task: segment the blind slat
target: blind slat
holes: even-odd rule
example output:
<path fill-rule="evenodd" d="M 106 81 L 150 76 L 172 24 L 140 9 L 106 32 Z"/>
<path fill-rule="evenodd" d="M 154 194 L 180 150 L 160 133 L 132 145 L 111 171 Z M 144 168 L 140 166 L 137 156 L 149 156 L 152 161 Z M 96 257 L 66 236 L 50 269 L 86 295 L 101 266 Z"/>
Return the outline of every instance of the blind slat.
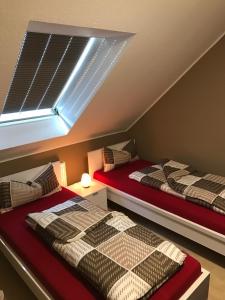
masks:
<path fill-rule="evenodd" d="M 22 110 L 24 111 L 29 110 L 34 110 L 38 107 L 39 103 L 43 96 L 57 67 L 62 56 L 64 52 L 69 39 L 69 37 L 62 36 L 56 35 L 52 35 L 52 36 L 40 67 L 31 90 Z M 51 107 L 45 107 L 50 109 Z"/>
<path fill-rule="evenodd" d="M 64 35 L 49 34 L 41 33 L 27 32 L 23 48 L 20 56 L 12 83 L 4 105 L 3 113 L 12 113 L 16 112 L 47 108 L 52 108 L 57 98 L 73 70 L 89 39 L 86 37 L 72 37 Z"/>
<path fill-rule="evenodd" d="M 70 45 L 72 40 L 72 37 L 71 37 L 68 42 L 65 50 L 55 70 L 47 87 L 47 88 L 44 93 L 38 105 L 37 109 L 39 109 L 41 105 L 42 105 L 44 100 L 46 96 L 48 91 L 52 84 L 55 79 L 55 77 L 61 65 L 61 63 L 62 63 L 65 56 Z"/>
<path fill-rule="evenodd" d="M 50 43 L 51 39 L 51 35 L 49 35 L 48 38 L 47 42 L 45 46 L 45 48 L 43 52 L 40 60 L 36 70 L 35 72 L 32 80 L 26 95 L 20 108 L 20 111 L 26 111 L 26 105 L 29 101 L 30 94 L 32 93 L 34 84 L 35 84 L 36 78 L 38 75 L 40 67 L 41 69 L 43 59 L 44 59 L 46 51 L 47 51 L 49 43 Z M 34 109 L 32 105 L 32 108 L 28 109 L 27 110 L 32 110 Z"/>
<path fill-rule="evenodd" d="M 70 45 L 60 66 L 50 87 L 49 87 L 45 97 L 42 102 L 39 108 L 48 108 L 53 106 L 68 79 L 79 59 L 89 39 L 90 38 L 82 37 L 73 37 L 73 38 Z"/>
<path fill-rule="evenodd" d="M 36 33 L 29 33 L 28 31 L 24 44 L 17 66 L 15 73 L 9 92 L 7 96 L 3 110 L 3 113 L 11 113 L 18 112 L 23 102 L 26 95 L 35 73 L 46 45 L 49 35 Z"/>

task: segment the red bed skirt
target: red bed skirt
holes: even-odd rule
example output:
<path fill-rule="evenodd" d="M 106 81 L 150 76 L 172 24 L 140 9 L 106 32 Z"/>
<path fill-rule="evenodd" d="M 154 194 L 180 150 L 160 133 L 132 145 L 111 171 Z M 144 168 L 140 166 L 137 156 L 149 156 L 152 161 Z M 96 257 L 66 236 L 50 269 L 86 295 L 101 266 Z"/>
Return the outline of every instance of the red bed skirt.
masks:
<path fill-rule="evenodd" d="M 29 213 L 43 210 L 69 199 L 73 197 L 74 193 L 64 188 L 63 187 L 62 191 L 50 196 L 25 205 L 17 208 L 10 212 L 0 215 L 0 235 L 11 247 L 19 256 L 30 270 L 36 275 L 39 280 L 56 300 L 72 300 L 77 299 L 88 300 L 101 299 L 98 293 L 77 274 L 66 262 L 44 243 L 28 226 L 25 221 L 25 217 Z M 179 298 L 184 292 L 198 277 L 201 273 L 201 265 L 193 258 L 188 255 L 182 268 L 155 293 L 150 300 L 174 300 Z"/>
<path fill-rule="evenodd" d="M 184 199 L 179 198 L 175 196 L 156 189 L 148 186 L 143 185 L 135 180 L 129 179 L 129 174 L 135 171 L 150 165 L 151 163 L 147 161 L 142 160 L 138 160 L 122 166 L 109 172 L 104 172 L 101 170 L 94 173 L 94 178 L 104 183 L 129 194 L 152 204 L 160 208 L 175 214 L 179 216 L 194 222 L 198 224 L 222 234 L 225 234 L 225 216 L 199 205 L 193 203 Z"/>

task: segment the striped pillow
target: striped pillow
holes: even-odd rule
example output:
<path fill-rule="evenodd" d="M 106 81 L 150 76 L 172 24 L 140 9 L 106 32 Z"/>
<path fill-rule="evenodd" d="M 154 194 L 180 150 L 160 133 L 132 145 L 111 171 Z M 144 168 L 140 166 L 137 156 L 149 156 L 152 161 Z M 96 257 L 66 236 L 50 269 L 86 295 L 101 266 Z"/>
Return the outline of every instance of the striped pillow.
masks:
<path fill-rule="evenodd" d="M 3 213 L 8 211 L 15 207 L 19 206 L 24 204 L 35 200 L 41 197 L 42 193 L 40 185 L 39 185 L 35 183 L 29 184 L 17 181 L 16 181 L 10 180 L 12 181 L 8 181 L 0 182 L 0 213 Z"/>
<path fill-rule="evenodd" d="M 61 187 L 59 183 L 55 174 L 54 169 L 52 163 L 49 163 L 39 174 L 39 175 L 34 178 L 33 177 L 33 181 L 41 186 L 42 192 L 42 197 L 45 197 L 55 193 L 61 190 Z"/>
<path fill-rule="evenodd" d="M 134 140 L 130 140 L 125 142 L 103 148 L 103 154 L 104 172 L 107 172 L 117 167 L 137 158 L 137 154 Z"/>
<path fill-rule="evenodd" d="M 0 182 L 0 213 L 3 213 L 13 209 L 13 208 L 33 201 L 42 197 L 45 197 L 61 190 L 61 186 L 60 186 L 54 171 L 53 165 L 50 163 L 31 181 L 27 181 L 26 183 L 13 180 Z"/>

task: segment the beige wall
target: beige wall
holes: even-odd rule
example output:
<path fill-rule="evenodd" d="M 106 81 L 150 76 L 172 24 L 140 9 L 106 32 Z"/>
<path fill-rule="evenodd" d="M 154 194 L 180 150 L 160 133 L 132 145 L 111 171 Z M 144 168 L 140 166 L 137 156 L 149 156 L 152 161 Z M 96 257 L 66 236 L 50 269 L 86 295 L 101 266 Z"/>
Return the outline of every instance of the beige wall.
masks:
<path fill-rule="evenodd" d="M 225 141 L 224 136 L 225 118 L 225 37 L 192 68 L 173 88 L 126 133 L 121 133 L 107 136 L 87 141 L 82 143 L 74 144 L 33 155 L 0 163 L 0 177 L 40 165 L 49 161 L 62 160 L 66 161 L 69 183 L 79 180 L 82 172 L 87 171 L 87 152 L 102 146 L 119 142 L 126 139 L 130 136 L 134 137 L 137 142 L 138 151 L 141 157 L 149 160 L 154 161 L 167 157 L 191 163 L 203 170 L 216 172 L 225 176 Z"/>
<path fill-rule="evenodd" d="M 100 148 L 105 145 L 109 145 L 123 141 L 127 139 L 128 137 L 126 133 L 119 133 L 121 134 L 116 134 L 76 144 L 41 153 L 5 162 L 0 164 L 0 177 L 4 176 L 38 166 L 49 162 L 58 160 L 65 161 L 67 170 L 68 184 L 72 184 L 74 182 L 79 181 L 82 173 L 88 171 L 87 156 L 87 152 L 93 150 Z"/>
<path fill-rule="evenodd" d="M 0 161 L 14 158 L 23 155 L 29 155 L 39 152 L 43 152 L 75 143 L 105 134 L 126 130 L 148 107 L 152 103 L 205 51 L 210 47 L 225 30 L 225 0 L 219 0 L 150 0 L 37 0 L 0 0 L 0 109 L 7 93 L 16 61 L 21 41 L 29 21 L 38 21 L 78 26 L 132 32 L 136 33 L 125 50 L 120 60 L 68 135 L 63 137 L 6 150 L 0 150 Z"/>
<path fill-rule="evenodd" d="M 148 111 L 133 127 L 128 133 L 136 138 L 139 152 L 142 157 L 152 161 L 156 161 L 162 158 L 171 158 L 190 163 L 203 170 L 214 172 L 225 175 L 225 90 L 225 36 L 221 41 L 204 56 L 150 111 Z"/>
<path fill-rule="evenodd" d="M 2 103 L 10 82 L 19 49 L 20 42 L 30 20 L 132 32 L 136 34 L 117 65 L 71 131 L 67 136 L 11 149 L 0 151 L 0 161 L 12 160 L 0 163 L 0 176 L 36 166 L 51 160 L 61 159 L 66 160 L 70 182 L 76 180 L 87 166 L 86 152 L 94 147 L 116 142 L 124 138 L 124 133 L 83 143 L 79 142 L 85 140 L 117 131 L 125 130 L 150 105 L 225 31 L 225 0 L 187 0 L 183 1 L 175 0 L 169 2 L 158 0 L 132 0 L 128 1 L 118 0 L 99 1 L 75 0 L 42 0 L 38 1 L 30 0 L 2 0 L 0 12 L 0 44 L 5 46 L 0 48 L 0 103 Z M 194 162 L 200 166 L 217 170 L 223 172 L 224 154 L 223 130 L 224 126 L 224 59 L 213 57 L 218 55 L 222 56 L 225 49 L 218 46 L 199 63 L 156 105 L 134 127 L 129 133 L 137 138 L 139 150 L 142 156 L 154 160 L 167 156 Z M 21 159 L 15 157 L 27 156 Z"/>

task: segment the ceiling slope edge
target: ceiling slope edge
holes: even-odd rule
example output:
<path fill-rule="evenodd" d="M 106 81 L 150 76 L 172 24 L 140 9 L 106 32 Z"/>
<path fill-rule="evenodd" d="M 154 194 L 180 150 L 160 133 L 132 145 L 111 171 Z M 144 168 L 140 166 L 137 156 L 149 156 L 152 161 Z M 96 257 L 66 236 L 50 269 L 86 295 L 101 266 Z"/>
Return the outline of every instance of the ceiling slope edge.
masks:
<path fill-rule="evenodd" d="M 146 110 L 123 131 L 126 132 L 130 130 L 148 111 L 158 102 L 159 102 L 162 97 L 171 89 L 183 78 L 192 68 L 196 64 L 213 48 L 216 44 L 220 42 L 225 35 L 225 31 L 206 49 L 189 67 L 187 67 L 185 71 L 170 85 L 169 86 L 160 96 L 156 98 Z"/>

